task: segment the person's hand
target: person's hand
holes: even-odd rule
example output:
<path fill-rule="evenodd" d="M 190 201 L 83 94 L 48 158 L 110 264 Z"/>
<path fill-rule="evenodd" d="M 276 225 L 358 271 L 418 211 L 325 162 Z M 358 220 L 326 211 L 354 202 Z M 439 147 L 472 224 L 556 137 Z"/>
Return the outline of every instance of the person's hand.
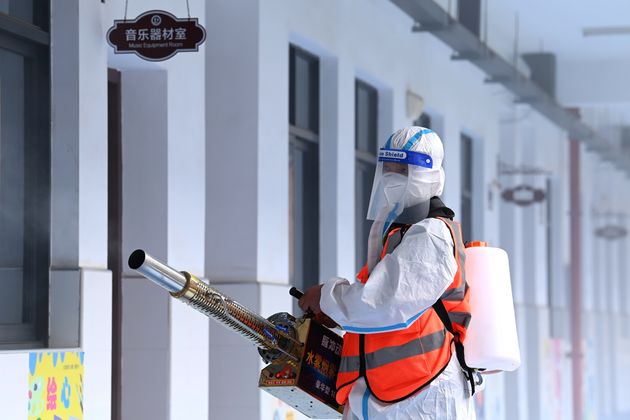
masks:
<path fill-rule="evenodd" d="M 305 312 L 310 311 L 317 315 L 321 312 L 320 303 L 321 293 L 321 289 L 323 285 L 317 285 L 308 289 L 299 300 L 299 305 L 301 309 Z"/>

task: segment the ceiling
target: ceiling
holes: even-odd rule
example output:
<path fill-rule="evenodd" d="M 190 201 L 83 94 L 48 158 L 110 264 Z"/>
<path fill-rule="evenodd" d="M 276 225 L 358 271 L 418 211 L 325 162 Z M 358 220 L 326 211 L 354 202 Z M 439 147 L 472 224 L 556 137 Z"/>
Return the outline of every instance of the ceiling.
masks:
<path fill-rule="evenodd" d="M 520 52 L 529 52 L 542 50 L 555 53 L 559 60 L 607 60 L 630 59 L 630 1 L 625 0 L 484 0 L 488 11 L 488 25 L 493 29 L 489 34 L 489 43 L 493 45 L 493 40 L 507 39 L 514 46 L 515 30 L 515 17 L 518 13 L 518 25 L 519 29 L 518 44 Z M 624 34 L 589 36 L 583 36 L 583 29 L 594 27 L 623 27 L 629 29 Z"/>
<path fill-rule="evenodd" d="M 487 35 L 482 31 L 482 38 L 486 38 L 489 45 L 507 59 L 513 61 L 515 48 L 518 54 L 530 52 L 550 52 L 556 56 L 557 66 L 556 85 L 561 105 L 581 107 L 583 120 L 600 135 L 611 132 L 610 127 L 630 126 L 630 92 L 625 69 L 630 68 L 630 0 L 481 0 L 487 11 Z M 584 36 L 583 31 L 589 28 L 620 28 L 616 34 Z M 528 69 L 522 60 L 516 65 L 527 74 Z"/>

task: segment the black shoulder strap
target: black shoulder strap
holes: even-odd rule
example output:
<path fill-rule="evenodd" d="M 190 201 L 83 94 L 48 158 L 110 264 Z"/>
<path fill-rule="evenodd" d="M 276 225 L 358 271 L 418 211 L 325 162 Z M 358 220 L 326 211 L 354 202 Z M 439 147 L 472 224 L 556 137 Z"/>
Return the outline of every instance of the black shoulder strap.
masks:
<path fill-rule="evenodd" d="M 386 250 L 386 254 L 392 253 L 397 246 L 401 243 L 404 236 L 407 231 L 411 225 L 404 225 L 396 232 L 390 236 L 388 238 L 386 242 L 387 246 Z"/>
<path fill-rule="evenodd" d="M 455 336 L 455 333 L 447 311 L 443 303 L 442 299 L 438 299 L 433 305 L 433 308 L 444 325 L 449 332 Z"/>
<path fill-rule="evenodd" d="M 474 376 L 475 372 L 475 369 L 471 368 L 466 364 L 465 357 L 464 346 L 460 339 L 458 334 L 454 331 L 450 318 L 442 300 L 443 299 L 438 299 L 432 306 L 438 316 L 446 328 L 455 338 L 454 342 L 455 344 L 456 356 L 461 367 L 464 371 L 471 386 L 471 395 L 474 395 L 476 385 Z"/>

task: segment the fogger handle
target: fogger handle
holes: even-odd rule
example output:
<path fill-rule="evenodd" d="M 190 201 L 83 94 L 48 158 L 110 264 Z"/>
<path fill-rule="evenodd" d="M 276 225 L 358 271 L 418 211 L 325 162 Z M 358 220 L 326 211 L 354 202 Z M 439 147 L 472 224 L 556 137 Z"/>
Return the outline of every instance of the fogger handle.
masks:
<path fill-rule="evenodd" d="M 318 322 L 330 328 L 339 328 L 339 325 L 333 320 L 322 312 L 316 315 L 309 309 L 304 314 L 304 318 L 314 318 Z M 299 300 L 299 299 L 305 294 L 295 287 L 290 287 L 289 294 Z"/>
<path fill-rule="evenodd" d="M 289 291 L 289 294 L 298 300 L 301 299 L 304 294 L 304 293 L 295 287 L 291 287 Z M 309 308 L 304 314 L 304 318 L 311 318 L 315 317 L 315 315 Z"/>
<path fill-rule="evenodd" d="M 303 296 L 303 292 L 302 292 L 298 289 L 295 287 L 291 287 L 289 291 L 289 294 L 299 300 Z"/>

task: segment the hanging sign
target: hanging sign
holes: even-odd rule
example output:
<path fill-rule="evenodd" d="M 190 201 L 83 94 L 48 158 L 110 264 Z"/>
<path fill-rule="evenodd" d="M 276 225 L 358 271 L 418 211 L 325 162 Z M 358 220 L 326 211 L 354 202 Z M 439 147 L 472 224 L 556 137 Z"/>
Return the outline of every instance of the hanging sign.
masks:
<path fill-rule="evenodd" d="M 607 240 L 614 240 L 621 239 L 627 236 L 628 233 L 626 227 L 619 225 L 614 225 L 610 224 L 599 228 L 595 230 L 595 235 L 599 237 L 603 238 Z"/>
<path fill-rule="evenodd" d="M 114 49 L 116 54 L 133 53 L 148 61 L 165 61 L 179 52 L 198 51 L 200 45 L 205 41 L 206 33 L 204 28 L 198 22 L 198 18 L 177 18 L 168 12 L 159 10 L 152 10 L 143 13 L 134 20 L 115 20 L 114 24 L 107 33 L 107 41 Z"/>
<path fill-rule="evenodd" d="M 509 189 L 504 190 L 501 195 L 504 200 L 522 206 L 526 206 L 544 201 L 546 197 L 546 194 L 544 190 L 535 188 L 528 185 L 519 185 L 519 186 Z"/>

